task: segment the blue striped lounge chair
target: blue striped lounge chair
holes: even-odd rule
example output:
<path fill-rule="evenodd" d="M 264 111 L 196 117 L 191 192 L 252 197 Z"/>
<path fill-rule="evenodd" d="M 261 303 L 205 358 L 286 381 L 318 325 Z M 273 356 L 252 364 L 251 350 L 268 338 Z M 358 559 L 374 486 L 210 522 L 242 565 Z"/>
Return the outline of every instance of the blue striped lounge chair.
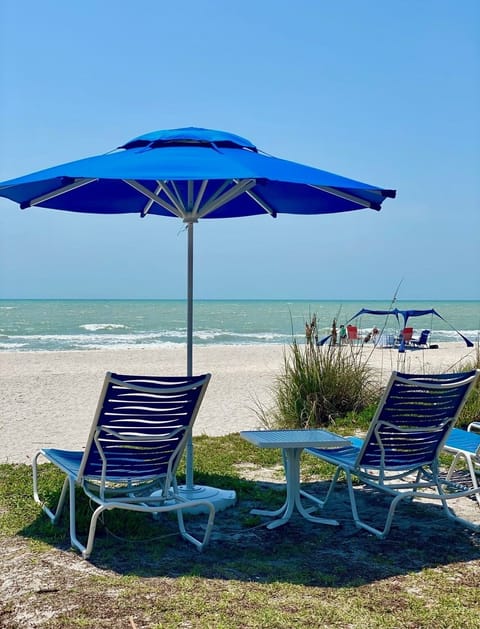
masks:
<path fill-rule="evenodd" d="M 116 509 L 151 513 L 176 512 L 180 534 L 200 551 L 208 542 L 214 522 L 215 512 L 213 504 L 205 500 L 187 500 L 178 494 L 176 479 L 177 468 L 210 379 L 210 374 L 191 377 L 171 377 L 123 375 L 107 372 L 93 423 L 83 452 L 53 449 L 43 449 L 37 452 L 32 463 L 34 498 L 53 523 L 57 523 L 68 496 L 70 509 L 70 537 L 72 546 L 78 548 L 86 560 L 93 550 L 96 526 L 99 516 L 106 510 Z M 39 497 L 39 482 L 41 475 L 39 461 L 42 457 L 56 466 L 66 475 L 56 510 L 52 511 Z M 87 541 L 85 545 L 78 539 L 76 528 L 76 509 L 75 490 L 78 485 L 96 506 L 91 518 Z M 199 540 L 186 530 L 183 515 L 184 509 L 196 507 L 207 513 L 207 525 Z"/>
<path fill-rule="evenodd" d="M 335 471 L 325 499 L 317 501 L 321 508 L 327 504 L 341 472 L 345 472 L 353 518 L 357 527 L 365 529 L 380 538 L 386 537 L 389 533 L 396 508 L 400 501 L 418 498 L 440 501 L 444 513 L 450 518 L 473 530 L 479 530 L 479 525 L 457 516 L 448 505 L 449 499 L 479 494 L 479 488 L 456 488 L 439 474 L 439 455 L 454 425 L 470 391 L 480 374 L 480 370 L 463 373 L 431 375 L 416 375 L 393 372 L 364 439 L 352 438 L 351 445 L 334 450 L 310 448 L 305 451 L 335 466 Z M 354 475 L 366 486 L 392 495 L 384 527 L 380 528 L 360 519 L 355 496 L 360 489 L 354 490 L 352 479 Z"/>

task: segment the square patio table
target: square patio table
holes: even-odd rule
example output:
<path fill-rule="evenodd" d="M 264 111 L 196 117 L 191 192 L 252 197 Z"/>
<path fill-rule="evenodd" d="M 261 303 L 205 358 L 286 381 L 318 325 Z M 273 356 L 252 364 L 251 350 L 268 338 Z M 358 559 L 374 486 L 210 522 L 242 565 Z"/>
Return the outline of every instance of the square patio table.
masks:
<path fill-rule="evenodd" d="M 268 516 L 277 518 L 268 524 L 267 528 L 272 529 L 287 523 L 291 517 L 295 507 L 300 514 L 306 519 L 313 522 L 335 526 L 340 523 L 336 520 L 315 517 L 309 514 L 317 507 L 305 509 L 301 501 L 301 495 L 320 506 L 322 502 L 300 488 L 300 460 L 303 449 L 307 447 L 330 448 L 340 448 L 350 445 L 349 440 L 326 430 L 318 429 L 310 430 L 275 430 L 241 431 L 239 436 L 261 448 L 278 448 L 282 449 L 286 480 L 286 500 L 280 509 L 273 511 L 253 509 L 252 514 Z"/>

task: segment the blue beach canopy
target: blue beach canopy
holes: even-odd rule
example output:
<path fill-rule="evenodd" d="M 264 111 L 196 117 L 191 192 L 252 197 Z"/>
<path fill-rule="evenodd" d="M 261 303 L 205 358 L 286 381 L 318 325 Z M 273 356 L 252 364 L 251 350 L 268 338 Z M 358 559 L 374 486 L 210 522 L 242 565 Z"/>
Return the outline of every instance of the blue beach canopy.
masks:
<path fill-rule="evenodd" d="M 401 310 L 396 308 L 384 310 L 378 310 L 363 308 L 353 316 L 346 322 L 346 325 L 358 317 L 364 314 L 370 315 L 389 316 L 394 316 L 401 327 L 406 327 L 408 321 L 410 317 L 415 317 L 429 315 L 433 315 L 438 317 L 441 319 L 463 339 L 468 347 L 473 347 L 473 342 L 463 335 L 447 321 L 434 309 L 428 309 L 424 310 L 414 309 Z M 331 335 L 326 336 L 319 341 L 319 345 L 323 345 L 329 339 Z M 400 316 L 403 320 L 403 322 L 400 321 Z M 399 348 L 402 349 L 402 343 Z"/>

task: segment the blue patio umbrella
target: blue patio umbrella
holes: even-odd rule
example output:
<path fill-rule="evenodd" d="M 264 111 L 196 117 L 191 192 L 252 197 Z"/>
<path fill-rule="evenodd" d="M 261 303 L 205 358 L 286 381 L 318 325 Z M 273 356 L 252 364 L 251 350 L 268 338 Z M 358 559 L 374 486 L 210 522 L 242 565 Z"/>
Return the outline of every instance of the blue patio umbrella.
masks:
<path fill-rule="evenodd" d="M 193 226 L 202 218 L 227 218 L 263 214 L 275 217 L 283 213 L 303 215 L 344 212 L 367 208 L 379 210 L 386 197 L 395 197 L 395 191 L 378 187 L 263 153 L 249 141 L 234 134 L 221 131 L 191 127 L 157 131 L 132 139 L 112 152 L 60 165 L 0 183 L 0 195 L 18 203 L 22 209 L 35 206 L 67 211 L 104 214 L 135 213 L 142 216 L 155 215 L 180 218 L 186 225 L 188 234 L 187 285 L 187 376 L 193 373 Z M 191 443 L 187 449 L 187 490 L 193 490 L 193 449 Z"/>

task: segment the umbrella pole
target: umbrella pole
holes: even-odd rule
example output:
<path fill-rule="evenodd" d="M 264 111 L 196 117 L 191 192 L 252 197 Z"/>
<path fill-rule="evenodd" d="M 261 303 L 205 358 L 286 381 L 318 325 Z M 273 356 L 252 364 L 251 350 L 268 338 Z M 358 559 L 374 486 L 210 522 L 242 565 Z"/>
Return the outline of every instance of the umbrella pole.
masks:
<path fill-rule="evenodd" d="M 193 222 L 187 222 L 188 243 L 187 262 L 187 376 L 190 377 L 193 375 Z M 192 435 L 190 434 L 186 447 L 186 486 L 187 490 L 193 490 L 193 448 Z"/>
<path fill-rule="evenodd" d="M 187 266 L 187 376 L 193 376 L 193 222 L 187 223 L 188 243 Z"/>
<path fill-rule="evenodd" d="M 179 486 L 178 489 L 179 494 L 190 500 L 202 500 L 210 502 L 214 505 L 216 512 L 234 505 L 236 501 L 236 492 L 233 490 L 222 489 L 206 486 L 194 485 L 193 472 L 193 441 L 192 434 L 190 434 L 187 442 L 185 454 L 186 476 L 186 482 L 184 486 Z M 188 243 L 187 266 L 187 375 L 192 377 L 193 373 L 193 222 L 187 222 Z M 208 511 L 204 503 L 194 507 L 188 507 L 183 510 L 188 513 L 204 513 Z"/>

